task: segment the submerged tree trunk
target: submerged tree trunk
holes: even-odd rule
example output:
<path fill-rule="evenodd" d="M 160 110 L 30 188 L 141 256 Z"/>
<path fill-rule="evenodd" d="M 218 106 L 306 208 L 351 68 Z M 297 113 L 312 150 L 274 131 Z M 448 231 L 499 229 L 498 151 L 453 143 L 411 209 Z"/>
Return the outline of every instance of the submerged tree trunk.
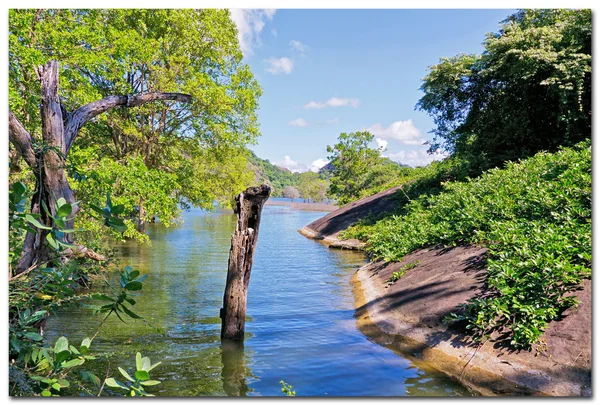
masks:
<path fill-rule="evenodd" d="M 244 337 L 247 293 L 253 261 L 254 253 L 258 239 L 258 235 L 262 209 L 270 194 L 271 188 L 264 184 L 258 187 L 250 187 L 236 198 L 236 205 L 234 209 L 238 216 L 236 229 L 232 237 L 224 299 L 221 311 L 222 325 L 221 340 L 230 340 L 243 341 Z"/>
<path fill-rule="evenodd" d="M 114 95 L 85 105 L 70 113 L 66 111 L 59 98 L 59 66 L 57 61 L 51 61 L 35 70 L 41 83 L 42 99 L 40 112 L 42 125 L 42 139 L 34 139 L 13 113 L 9 109 L 9 139 L 19 154 L 32 169 L 36 177 L 36 190 L 32 200 L 31 213 L 40 215 L 39 221 L 48 226 L 52 225 L 51 219 L 43 208 L 42 202 L 54 216 L 56 201 L 63 197 L 70 205 L 75 202 L 73 191 L 70 187 L 65 169 L 65 165 L 70 149 L 80 130 L 85 124 L 98 115 L 118 106 L 129 107 L 139 106 L 153 101 L 168 100 L 183 102 L 191 102 L 191 96 L 179 93 L 164 93 L 156 92 L 139 94 L 134 96 Z M 45 240 L 48 231 L 38 229 L 36 233 L 27 233 L 20 260 L 14 270 L 16 274 L 20 274 L 32 266 L 40 265 L 50 258 L 50 251 Z M 72 243 L 72 233 L 66 233 L 65 242 Z M 66 222 L 66 228 L 73 228 L 73 220 Z M 77 213 L 78 207 L 74 207 L 71 218 Z"/>
<path fill-rule="evenodd" d="M 146 226 L 145 215 L 146 215 L 144 206 L 144 202 L 145 202 L 143 198 L 140 198 L 139 207 L 138 220 L 137 227 L 137 231 L 141 233 L 145 233 Z"/>

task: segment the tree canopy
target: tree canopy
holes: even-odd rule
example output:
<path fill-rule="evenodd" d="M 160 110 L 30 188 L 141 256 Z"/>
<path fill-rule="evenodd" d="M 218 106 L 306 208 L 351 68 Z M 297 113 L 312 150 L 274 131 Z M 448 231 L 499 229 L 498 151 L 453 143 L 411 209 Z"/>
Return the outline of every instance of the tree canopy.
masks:
<path fill-rule="evenodd" d="M 226 203 L 251 181 L 251 175 L 243 170 L 243 176 L 231 174 L 246 166 L 244 147 L 259 136 L 256 112 L 261 89 L 247 65 L 243 63 L 235 26 L 226 10 L 36 10 L 10 10 L 9 21 L 9 107 L 38 143 L 37 135 L 41 130 L 39 111 L 41 88 L 35 69 L 53 59 L 60 62 L 60 106 L 68 112 L 88 103 L 113 95 L 134 96 L 158 91 L 183 93 L 192 97 L 187 103 L 166 102 L 145 104 L 134 108 L 117 108 L 98 116 L 80 131 L 77 142 L 68 145 L 66 165 L 70 176 L 87 185 L 73 186 L 86 201 L 100 203 L 107 191 L 131 209 L 125 214 L 142 222 L 158 215 L 166 223 L 177 216 L 179 202 L 211 208 L 214 200 Z M 162 184 L 157 189 L 151 184 Z"/>
<path fill-rule="evenodd" d="M 440 63 L 430 68 L 421 88 L 425 94 L 418 102 L 417 108 L 430 114 L 436 123 L 431 151 L 443 149 L 468 158 L 480 169 L 496 166 L 505 161 L 529 156 L 540 150 L 556 151 L 560 145 L 573 145 L 591 136 L 591 10 L 523 10 L 508 17 L 503 23 L 499 32 L 488 34 L 484 42 L 485 51 L 480 55 L 460 55 L 441 59 Z"/>

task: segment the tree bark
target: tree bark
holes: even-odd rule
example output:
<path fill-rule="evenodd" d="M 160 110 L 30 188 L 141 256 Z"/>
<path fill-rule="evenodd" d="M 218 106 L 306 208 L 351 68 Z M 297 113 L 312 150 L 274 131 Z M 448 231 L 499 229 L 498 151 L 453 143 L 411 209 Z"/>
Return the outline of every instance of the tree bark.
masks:
<path fill-rule="evenodd" d="M 271 188 L 264 184 L 258 187 L 250 187 L 236 198 L 236 205 L 234 210 L 238 216 L 237 226 L 232 238 L 229 258 L 227 278 L 221 315 L 222 321 L 221 340 L 244 341 L 247 293 L 256 245 L 258 240 L 258 235 L 262 209 L 270 194 Z"/>
<path fill-rule="evenodd" d="M 83 125 L 98 115 L 118 106 L 133 107 L 156 101 L 166 101 L 189 102 L 193 99 L 187 94 L 154 92 L 135 95 L 114 95 L 85 105 L 68 114 L 61 104 L 59 96 L 59 66 L 57 61 L 52 61 L 35 69 L 42 87 L 42 101 L 40 110 L 42 125 L 42 146 L 35 146 L 31 135 L 13 113 L 9 109 L 9 140 L 33 171 L 36 177 L 36 190 L 32 199 L 31 212 L 40 215 L 40 222 L 48 226 L 52 225 L 51 219 L 42 207 L 42 201 L 54 216 L 57 199 L 63 198 L 72 205 L 75 201 L 74 194 L 70 187 L 65 169 L 65 163 L 72 145 Z M 22 273 L 32 266 L 41 264 L 50 257 L 50 251 L 45 241 L 47 231 L 38 229 L 36 233 L 27 233 L 21 257 L 15 269 L 15 274 Z M 65 238 L 68 243 L 72 243 L 72 234 L 68 233 Z M 73 220 L 67 222 L 67 228 L 73 228 Z M 79 207 L 74 207 L 71 218 L 77 213 Z"/>

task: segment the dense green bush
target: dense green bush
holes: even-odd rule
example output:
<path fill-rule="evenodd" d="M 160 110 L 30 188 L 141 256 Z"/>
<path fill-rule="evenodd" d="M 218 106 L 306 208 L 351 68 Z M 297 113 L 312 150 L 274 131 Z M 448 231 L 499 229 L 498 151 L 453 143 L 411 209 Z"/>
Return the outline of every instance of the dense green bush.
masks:
<path fill-rule="evenodd" d="M 454 319 L 466 320 L 470 329 L 480 336 L 504 327 L 511 329 L 514 347 L 528 346 L 537 341 L 547 323 L 576 302 L 569 295 L 583 278 L 591 275 L 591 149 L 588 142 L 571 149 L 564 149 L 554 154 L 540 153 L 529 159 L 516 163 L 508 163 L 504 169 L 492 169 L 478 178 L 460 182 L 448 182 L 443 185 L 443 191 L 437 195 L 425 194 L 404 206 L 401 214 L 388 217 L 368 227 L 358 226 L 346 234 L 368 241 L 368 251 L 376 257 L 396 261 L 416 249 L 440 244 L 450 246 L 465 243 L 482 245 L 488 247 L 488 285 L 492 295 L 469 302 L 464 313 L 455 315 Z"/>

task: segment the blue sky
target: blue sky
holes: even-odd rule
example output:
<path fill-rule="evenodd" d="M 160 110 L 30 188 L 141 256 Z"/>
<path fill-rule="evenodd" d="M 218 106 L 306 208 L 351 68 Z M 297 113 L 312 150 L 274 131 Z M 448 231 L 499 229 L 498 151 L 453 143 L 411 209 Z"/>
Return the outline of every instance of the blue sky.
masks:
<path fill-rule="evenodd" d="M 261 135 L 257 145 L 251 147 L 259 156 L 294 171 L 315 170 L 327 161 L 326 146 L 334 144 L 340 133 L 369 129 L 387 149 L 384 155 L 411 166 L 426 164 L 436 157 L 427 155 L 423 142 L 431 139 L 432 120 L 425 113 L 413 110 L 422 94 L 419 88 L 429 66 L 437 63 L 440 58 L 462 53 L 480 53 L 486 32 L 498 31 L 498 23 L 515 10 L 232 10 L 232 18 L 238 27 L 240 43 L 245 59 L 263 88 L 259 113 Z"/>

